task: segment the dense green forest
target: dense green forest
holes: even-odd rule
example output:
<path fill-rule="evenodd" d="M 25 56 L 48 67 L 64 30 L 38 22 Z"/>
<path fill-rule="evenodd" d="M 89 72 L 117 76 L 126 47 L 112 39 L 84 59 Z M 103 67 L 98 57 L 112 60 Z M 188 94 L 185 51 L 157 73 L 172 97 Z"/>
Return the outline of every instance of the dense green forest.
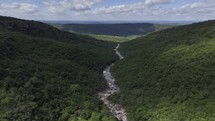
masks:
<path fill-rule="evenodd" d="M 116 82 L 119 86 L 121 90 L 120 94 L 115 95 L 111 97 L 112 100 L 122 104 L 127 109 L 129 121 L 215 121 L 215 21 L 209 21 L 205 22 L 197 23 L 190 25 L 177 27 L 153 33 L 145 37 L 142 37 L 130 42 L 123 43 L 121 47 L 121 52 L 125 55 L 125 59 L 117 63 L 112 70 L 116 79 Z"/>
<path fill-rule="evenodd" d="M 112 50 L 117 44 L 98 40 L 86 35 L 79 35 L 57 29 L 49 25 L 40 22 L 30 21 L 7 17 L 0 17 L 0 121 L 16 121 L 30 121 L 32 120 L 41 121 L 45 120 L 50 121 L 118 121 L 110 113 L 109 111 L 97 97 L 97 92 L 104 90 L 107 86 L 104 78 L 102 72 L 105 66 L 115 61 L 117 57 Z M 208 21 L 190 25 L 182 26 L 155 32 L 143 37 L 121 44 L 120 50 L 125 57 L 123 60 L 117 62 L 112 69 L 113 75 L 116 79 L 116 83 L 120 88 L 120 93 L 110 97 L 112 101 L 124 106 L 128 114 L 129 121 L 215 121 L 215 115 L 215 21 Z M 149 23 L 147 32 L 157 31 Z M 124 31 L 121 33 L 116 29 L 120 35 L 125 36 L 129 35 Z M 137 31 L 131 27 L 129 33 Z M 156 26 L 163 29 L 166 28 L 163 26 Z M 118 29 L 123 29 L 124 25 Z M 107 40 L 112 38 L 107 36 Z"/>
<path fill-rule="evenodd" d="M 113 51 L 112 51 L 116 44 L 97 40 L 86 36 L 82 36 L 59 30 L 51 26 L 35 21 L 29 21 L 6 17 L 0 17 L 0 121 L 30 121 L 34 120 L 41 121 L 68 121 L 84 121 L 88 120 L 93 121 L 116 121 L 116 119 L 110 114 L 108 110 L 97 97 L 97 92 L 105 89 L 107 85 L 102 75 L 103 68 L 108 64 L 117 59 Z"/>
<path fill-rule="evenodd" d="M 124 23 L 122 24 L 67 24 L 61 25 L 57 24 L 55 25 L 54 26 L 63 30 L 73 32 L 85 34 L 95 34 L 104 35 L 121 36 L 126 36 L 141 35 L 145 35 L 150 33 L 156 31 L 172 27 L 175 25 L 164 25 L 145 23 Z"/>

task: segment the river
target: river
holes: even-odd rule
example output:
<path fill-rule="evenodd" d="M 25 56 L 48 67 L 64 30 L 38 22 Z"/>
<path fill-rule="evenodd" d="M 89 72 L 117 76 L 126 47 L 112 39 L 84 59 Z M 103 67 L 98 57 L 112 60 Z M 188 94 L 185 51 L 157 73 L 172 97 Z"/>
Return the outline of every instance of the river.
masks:
<path fill-rule="evenodd" d="M 120 90 L 120 88 L 115 84 L 115 80 L 110 71 L 111 67 L 113 67 L 115 63 L 111 63 L 113 64 L 107 66 L 103 72 L 103 76 L 104 76 L 106 80 L 108 85 L 108 89 L 104 90 L 106 91 L 100 92 L 99 91 L 98 95 L 100 99 L 101 100 L 102 100 L 105 105 L 109 108 L 111 113 L 120 121 L 128 121 L 127 118 L 126 112 L 122 105 L 113 103 L 112 102 L 108 100 L 108 97 L 114 94 L 114 93 L 118 93 Z M 117 55 L 119 56 L 119 60 L 125 59 L 124 58 L 119 51 L 120 44 L 118 44 L 114 50 Z"/>

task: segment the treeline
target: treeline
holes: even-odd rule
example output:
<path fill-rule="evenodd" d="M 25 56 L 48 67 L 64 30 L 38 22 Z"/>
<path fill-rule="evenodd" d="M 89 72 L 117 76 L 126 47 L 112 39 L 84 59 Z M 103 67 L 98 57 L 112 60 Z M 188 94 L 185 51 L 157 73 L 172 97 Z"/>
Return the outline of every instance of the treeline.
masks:
<path fill-rule="evenodd" d="M 29 121 L 33 120 L 42 121 L 48 120 L 55 121 L 83 121 L 87 120 L 96 121 L 116 121 L 116 119 L 110 114 L 108 110 L 97 97 L 97 92 L 105 89 L 107 85 L 102 75 L 103 68 L 108 64 L 117 59 L 113 51 L 112 51 L 116 44 L 96 40 L 88 37 L 72 34 L 58 30 L 48 25 L 33 21 L 28 21 L 6 17 L 0 17 L 0 121 L 8 121 L 15 120 L 20 121 Z"/>
<path fill-rule="evenodd" d="M 206 21 L 208 22 L 197 23 L 190 25 L 172 28 L 151 34 L 145 37 L 137 38 L 139 39 L 122 44 L 121 49 L 122 53 L 125 55 L 125 59 L 117 63 L 112 70 L 116 78 L 116 82 L 121 89 L 121 93 L 110 98 L 115 101 L 119 102 L 125 107 L 128 113 L 128 117 L 130 121 L 206 121 L 215 121 L 215 43 L 215 21 Z"/>

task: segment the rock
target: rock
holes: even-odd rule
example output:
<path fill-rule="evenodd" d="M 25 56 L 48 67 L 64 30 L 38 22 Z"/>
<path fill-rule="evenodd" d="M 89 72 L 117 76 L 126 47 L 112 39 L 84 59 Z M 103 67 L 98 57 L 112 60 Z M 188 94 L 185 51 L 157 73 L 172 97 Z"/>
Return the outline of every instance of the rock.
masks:
<path fill-rule="evenodd" d="M 105 78 L 109 86 L 109 88 L 103 92 L 99 92 L 98 94 L 98 98 L 99 96 L 100 100 L 102 100 L 105 105 L 107 105 L 110 110 L 111 113 L 120 121 L 127 121 L 127 118 L 125 110 L 121 105 L 112 103 L 113 102 L 108 101 L 107 97 L 108 98 L 111 95 L 115 93 L 120 91 L 119 87 L 118 86 L 114 84 L 115 80 L 112 76 L 110 72 L 110 68 L 115 65 L 114 64 L 113 62 L 110 66 L 106 66 L 108 67 L 103 71 L 103 75 Z M 114 49 L 116 54 L 118 55 L 120 60 L 124 58 L 120 53 L 118 50 L 118 49 L 120 46 L 120 45 L 119 43 L 115 49 Z"/>

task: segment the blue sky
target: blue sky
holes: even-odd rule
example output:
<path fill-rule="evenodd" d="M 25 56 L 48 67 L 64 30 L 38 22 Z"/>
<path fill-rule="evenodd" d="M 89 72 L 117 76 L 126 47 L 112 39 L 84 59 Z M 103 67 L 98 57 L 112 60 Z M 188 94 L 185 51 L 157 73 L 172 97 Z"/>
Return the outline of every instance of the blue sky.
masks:
<path fill-rule="evenodd" d="M 155 20 L 157 21 L 162 20 L 177 21 L 182 20 L 186 21 L 189 20 L 202 20 L 215 19 L 215 0 L 0 0 L 0 15 L 16 17 L 25 19 L 42 20 L 97 20 L 95 21 L 104 20 L 108 20 L 112 21 L 114 20 L 137 21 L 142 21 Z"/>

